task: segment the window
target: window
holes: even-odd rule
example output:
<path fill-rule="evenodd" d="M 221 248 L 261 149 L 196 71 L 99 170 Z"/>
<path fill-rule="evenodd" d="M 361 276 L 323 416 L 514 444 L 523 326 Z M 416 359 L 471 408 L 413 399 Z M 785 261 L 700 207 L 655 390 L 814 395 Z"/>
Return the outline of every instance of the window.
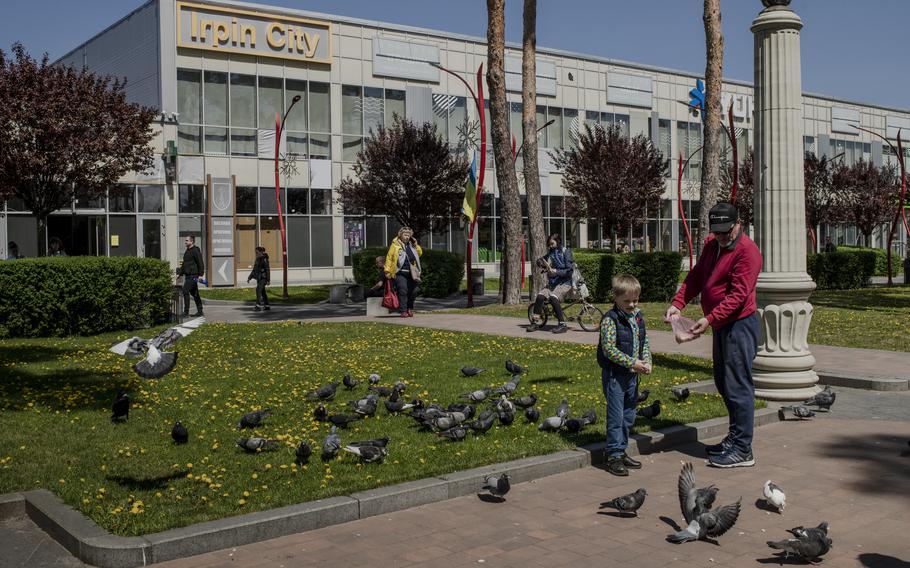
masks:
<path fill-rule="evenodd" d="M 305 188 L 287 188 L 286 192 L 287 194 L 286 198 L 288 203 L 287 210 L 287 214 L 292 215 L 303 215 L 307 214 L 309 210 L 308 205 L 308 190 Z"/>
<path fill-rule="evenodd" d="M 205 256 L 207 243 L 203 216 L 180 216 L 178 219 L 178 235 L 177 250 L 184 250 L 184 238 L 191 235 L 195 237 L 195 243 Z M 192 188 L 197 186 L 188 186 Z"/>
<path fill-rule="evenodd" d="M 383 91 L 381 88 L 369 87 L 363 87 L 363 108 L 364 112 L 363 121 L 363 134 L 368 136 L 377 132 L 379 126 L 384 125 L 384 114 Z"/>
<path fill-rule="evenodd" d="M 672 160 L 671 151 L 671 121 L 667 119 L 658 119 L 658 125 L 657 140 L 652 140 L 655 146 L 663 155 L 665 164 L 667 164 L 667 170 L 666 177 L 670 178 L 672 174 L 671 169 Z M 653 132 L 652 127 L 652 119 L 649 118 L 649 133 Z"/>
<path fill-rule="evenodd" d="M 256 214 L 257 210 L 258 192 L 256 187 L 248 187 L 238 186 L 236 189 L 236 214 Z"/>
<path fill-rule="evenodd" d="M 553 120 L 554 122 L 546 128 L 547 134 L 548 148 L 564 148 L 563 133 L 563 120 L 562 109 L 553 107 L 547 107 L 547 121 Z"/>
<path fill-rule="evenodd" d="M 138 201 L 138 209 L 140 213 L 162 213 L 164 201 L 164 187 L 159 185 L 137 185 Z"/>
<path fill-rule="evenodd" d="M 701 127 L 700 123 L 677 122 L 677 144 L 684 161 L 692 156 L 686 169 L 683 174 L 684 179 L 693 180 L 700 180 L 701 163 L 700 154 L 696 151 L 702 146 Z"/>
<path fill-rule="evenodd" d="M 333 221 L 331 217 L 311 217 L 312 266 L 317 267 L 326 267 L 333 266 L 333 236 L 332 223 Z"/>
<path fill-rule="evenodd" d="M 804 152 L 807 154 L 815 154 L 815 138 L 811 136 L 804 136 Z"/>
<path fill-rule="evenodd" d="M 135 204 L 135 189 L 133 185 L 125 185 L 121 184 L 110 187 L 109 194 L 109 212 L 114 213 L 131 213 L 136 211 Z"/>
<path fill-rule="evenodd" d="M 202 94 L 201 85 L 201 72 L 197 70 L 177 69 L 177 80 L 178 114 L 180 123 L 195 124 L 201 124 L 202 120 L 200 111 L 201 107 Z"/>
<path fill-rule="evenodd" d="M 258 129 L 274 129 L 276 116 L 282 116 L 286 110 L 283 100 L 282 79 L 269 77 L 258 77 Z M 296 125 L 297 117 L 305 114 L 305 110 L 301 112 L 298 108 L 305 109 L 305 104 L 297 104 L 287 118 L 285 124 L 286 130 L 292 130 L 292 125 Z M 293 129 L 305 130 L 305 126 Z"/>
<path fill-rule="evenodd" d="M 289 217 L 287 221 L 287 238 L 289 243 L 288 254 L 288 263 L 290 267 L 308 267 L 311 265 L 310 258 L 310 218 L 306 216 L 300 216 L 298 217 Z"/>
<path fill-rule="evenodd" d="M 228 126 L 228 94 L 227 73 L 222 72 L 206 71 L 205 75 L 203 115 L 204 124 L 211 125 Z"/>
<path fill-rule="evenodd" d="M 563 133 L 562 135 L 564 147 L 568 147 L 577 146 L 579 129 L 579 124 L 578 111 L 575 109 L 564 109 L 563 116 Z"/>
<path fill-rule="evenodd" d="M 331 190 L 327 189 L 311 189 L 311 208 L 310 210 L 312 215 L 331 215 Z"/>
<path fill-rule="evenodd" d="M 385 126 L 392 125 L 395 115 L 398 115 L 402 119 L 406 117 L 405 95 L 405 91 L 388 89 L 385 92 Z"/>
<path fill-rule="evenodd" d="M 277 215 L 277 204 L 274 187 L 259 187 L 259 213 L 262 215 Z M 286 214 L 287 212 L 285 191 L 282 189 L 280 193 L 282 210 Z"/>
<path fill-rule="evenodd" d="M 189 185 L 179 184 L 178 207 L 179 213 L 203 213 L 205 206 L 205 193 L 204 186 L 200 185 Z"/>

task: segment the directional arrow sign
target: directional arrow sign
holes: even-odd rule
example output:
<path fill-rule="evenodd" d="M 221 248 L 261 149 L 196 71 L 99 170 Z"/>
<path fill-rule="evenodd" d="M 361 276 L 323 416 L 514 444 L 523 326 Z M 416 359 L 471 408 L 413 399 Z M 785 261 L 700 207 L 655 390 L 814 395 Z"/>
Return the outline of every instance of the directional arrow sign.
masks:
<path fill-rule="evenodd" d="M 234 285 L 234 276 L 233 257 L 213 257 L 213 263 L 214 273 L 211 284 L 215 286 L 223 285 L 230 286 Z"/>

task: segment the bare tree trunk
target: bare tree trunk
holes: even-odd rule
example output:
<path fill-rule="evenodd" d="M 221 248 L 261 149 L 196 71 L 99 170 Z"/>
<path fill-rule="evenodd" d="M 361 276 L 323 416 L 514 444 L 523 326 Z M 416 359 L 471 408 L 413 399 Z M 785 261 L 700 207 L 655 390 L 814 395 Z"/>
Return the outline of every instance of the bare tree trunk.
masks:
<path fill-rule="evenodd" d="M 524 0 L 523 23 L 522 86 L 522 97 L 523 167 L 525 186 L 528 202 L 529 230 L 530 234 L 528 258 L 531 262 L 532 286 L 532 294 L 545 286 L 546 280 L 543 273 L 536 269 L 534 261 L 546 252 L 546 238 L 541 205 L 541 191 L 538 164 L 538 151 L 536 113 L 536 30 L 537 0 Z"/>
<path fill-rule="evenodd" d="M 696 248 L 700 255 L 704 240 L 709 231 L 708 216 L 709 211 L 717 202 L 717 197 L 720 186 L 720 141 L 722 118 L 721 100 L 724 44 L 721 25 L 720 0 L 704 0 L 703 18 L 706 42 L 706 52 L 704 128 L 704 142 L 700 199 L 700 210 Z"/>
<path fill-rule="evenodd" d="M 503 251 L 504 260 L 501 277 L 503 294 L 502 301 L 506 304 L 518 304 L 521 299 L 521 272 L 520 259 L 521 227 L 521 208 L 516 173 L 512 158 L 506 101 L 504 66 L 504 0 L 487 0 L 488 14 L 488 62 L 487 81 L 489 89 L 491 131 L 498 187 L 502 205 Z"/>

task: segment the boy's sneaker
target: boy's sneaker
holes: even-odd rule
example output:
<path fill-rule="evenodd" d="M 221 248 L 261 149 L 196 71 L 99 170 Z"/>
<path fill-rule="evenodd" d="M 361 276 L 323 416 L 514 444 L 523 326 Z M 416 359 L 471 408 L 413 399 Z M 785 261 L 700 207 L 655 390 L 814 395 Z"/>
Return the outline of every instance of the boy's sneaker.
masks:
<path fill-rule="evenodd" d="M 748 467 L 752 467 L 756 464 L 751 450 L 747 452 L 742 452 L 731 447 L 730 450 L 718 456 L 711 457 L 709 460 L 709 465 L 721 468 Z"/>
<path fill-rule="evenodd" d="M 641 469 L 642 465 L 641 462 L 634 459 L 629 456 L 624 452 L 621 458 L 623 464 L 629 469 Z"/>
<path fill-rule="evenodd" d="M 607 459 L 606 470 L 610 473 L 617 476 L 628 476 L 629 474 L 628 470 L 626 466 L 623 462 L 622 456 Z"/>
<path fill-rule="evenodd" d="M 565 333 L 567 332 L 568 328 L 566 323 L 564 322 L 559 322 L 559 323 L 555 329 L 553 329 L 552 333 L 556 334 Z"/>
<path fill-rule="evenodd" d="M 727 435 L 720 443 L 706 446 L 705 451 L 708 456 L 719 456 L 731 450 L 732 448 L 732 442 Z"/>

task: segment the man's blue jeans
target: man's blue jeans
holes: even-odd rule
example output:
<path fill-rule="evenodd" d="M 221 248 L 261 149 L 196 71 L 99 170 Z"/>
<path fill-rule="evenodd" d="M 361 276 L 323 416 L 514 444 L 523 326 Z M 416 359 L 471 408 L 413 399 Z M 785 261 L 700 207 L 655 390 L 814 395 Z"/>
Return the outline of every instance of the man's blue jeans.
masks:
<path fill-rule="evenodd" d="M 726 325 L 713 331 L 713 370 L 715 385 L 725 404 L 729 415 L 729 438 L 735 449 L 743 453 L 750 453 L 753 439 L 755 389 L 752 376 L 752 363 L 756 355 L 761 333 L 758 316 L 752 315 Z"/>
<path fill-rule="evenodd" d="M 635 422 L 638 393 L 638 375 L 630 372 L 620 372 L 614 373 L 612 369 L 602 369 L 602 385 L 607 404 L 606 437 L 606 453 L 608 457 L 617 457 L 627 450 L 629 434 Z"/>

